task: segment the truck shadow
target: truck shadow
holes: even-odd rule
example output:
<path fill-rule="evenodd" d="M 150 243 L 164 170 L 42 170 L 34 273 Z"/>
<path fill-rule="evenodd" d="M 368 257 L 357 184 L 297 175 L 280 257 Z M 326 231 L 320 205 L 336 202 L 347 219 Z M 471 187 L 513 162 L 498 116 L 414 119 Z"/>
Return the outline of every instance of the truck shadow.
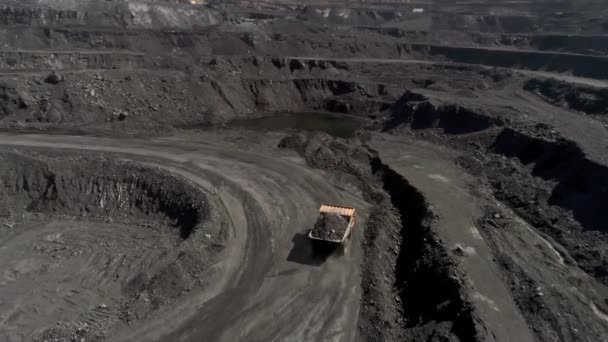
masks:
<path fill-rule="evenodd" d="M 339 245 L 332 243 L 326 243 L 322 241 L 312 240 L 308 237 L 308 231 L 304 233 L 296 233 L 292 239 L 293 246 L 287 258 L 287 261 L 314 266 L 321 266 L 332 254 L 338 250 Z"/>

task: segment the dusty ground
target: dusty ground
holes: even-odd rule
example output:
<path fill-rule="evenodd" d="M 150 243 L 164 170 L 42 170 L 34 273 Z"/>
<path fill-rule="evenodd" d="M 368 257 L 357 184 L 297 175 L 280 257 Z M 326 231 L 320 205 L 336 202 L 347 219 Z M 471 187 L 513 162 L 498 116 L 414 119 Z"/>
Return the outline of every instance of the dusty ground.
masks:
<path fill-rule="evenodd" d="M 106 1 L 0 1 L 0 309 L 0 339 L 8 341 L 404 341 L 603 341 L 608 339 L 608 215 L 603 207 L 608 200 L 608 11 L 603 1 L 498 1 L 470 2 L 386 0 L 381 2 L 289 1 Z M 358 218 L 351 244 L 340 252 L 308 240 L 322 202 L 356 206 Z"/>

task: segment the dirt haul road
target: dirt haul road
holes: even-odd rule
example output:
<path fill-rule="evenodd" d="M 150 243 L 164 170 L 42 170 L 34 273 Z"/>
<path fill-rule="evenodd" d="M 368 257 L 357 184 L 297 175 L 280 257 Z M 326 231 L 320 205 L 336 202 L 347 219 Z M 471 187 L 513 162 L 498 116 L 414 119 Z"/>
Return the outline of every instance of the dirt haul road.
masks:
<path fill-rule="evenodd" d="M 313 225 L 318 215 L 319 204 L 323 202 L 342 203 L 355 206 L 360 213 L 359 227 L 364 227 L 368 208 L 359 196 L 337 184 L 326 174 L 309 168 L 289 151 L 280 152 L 272 146 L 256 147 L 256 153 L 245 151 L 247 146 L 236 149 L 226 137 L 212 136 L 202 143 L 175 139 L 128 140 L 70 136 L 0 134 L 0 144 L 4 150 L 22 150 L 61 153 L 111 154 L 117 158 L 155 166 L 188 179 L 210 196 L 216 196 L 227 210 L 231 225 L 220 262 L 212 267 L 210 286 L 199 292 L 189 293 L 174 304 L 161 308 L 150 318 L 135 322 L 130 328 L 123 324 L 108 336 L 113 341 L 306 341 L 353 341 L 357 332 L 361 280 L 359 267 L 363 258 L 359 243 L 354 243 L 344 257 L 330 257 L 323 262 L 315 258 L 305 234 Z M 45 327 L 23 324 L 17 334 L 8 317 L 2 317 L 0 340 L 28 340 Z M 27 296 L 39 296 L 35 288 L 22 291 L 9 300 L 13 313 L 37 308 L 19 306 Z M 49 316 L 58 321 L 67 321 L 79 319 L 67 316 L 59 304 Z M 1 249 L 10 250 L 11 240 L 0 242 Z M 354 241 L 361 241 L 361 229 L 355 232 Z"/>
<path fill-rule="evenodd" d="M 487 69 L 491 69 L 494 67 L 481 64 L 448 62 L 440 62 L 427 60 L 411 59 L 370 58 L 324 58 L 301 56 L 296 57 L 287 57 L 288 59 L 309 60 L 328 60 L 340 62 L 355 63 L 367 63 L 390 64 L 415 64 L 434 65 L 459 66 L 476 65 Z M 596 79 L 574 76 L 560 73 L 543 71 L 512 68 L 507 68 L 522 75 L 537 76 L 552 78 L 559 80 L 576 84 L 600 87 L 608 87 L 608 81 L 601 79 Z"/>

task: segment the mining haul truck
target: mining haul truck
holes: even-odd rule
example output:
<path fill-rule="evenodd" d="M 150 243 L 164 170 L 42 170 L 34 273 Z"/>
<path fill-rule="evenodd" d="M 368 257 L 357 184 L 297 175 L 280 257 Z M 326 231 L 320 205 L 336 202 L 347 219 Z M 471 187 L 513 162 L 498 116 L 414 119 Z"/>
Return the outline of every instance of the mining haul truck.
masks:
<path fill-rule="evenodd" d="M 343 251 L 346 249 L 348 243 L 351 238 L 355 222 L 356 211 L 354 207 L 350 207 L 326 204 L 322 204 L 319 210 L 319 216 L 314 226 L 309 233 L 309 238 L 313 240 L 336 245 Z"/>

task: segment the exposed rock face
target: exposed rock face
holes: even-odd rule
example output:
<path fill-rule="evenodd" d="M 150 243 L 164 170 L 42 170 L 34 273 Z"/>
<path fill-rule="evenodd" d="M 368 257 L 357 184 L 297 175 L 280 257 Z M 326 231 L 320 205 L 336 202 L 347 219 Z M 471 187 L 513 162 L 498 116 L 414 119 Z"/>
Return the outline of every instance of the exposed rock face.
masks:
<path fill-rule="evenodd" d="M 608 114 L 608 89 L 604 88 L 598 88 L 576 85 L 551 79 L 531 79 L 524 84 L 524 89 L 528 91 L 542 95 L 545 100 L 550 103 L 559 106 L 579 111 L 588 114 L 604 115 Z"/>
<path fill-rule="evenodd" d="M 198 5 L 189 3 L 152 3 L 120 1 L 38 1 L 32 0 L 30 1 L 23 1 L 18 4 L 14 3 L 0 5 L 0 25 L 58 26 L 63 25 L 105 26 L 143 28 L 171 28 L 188 29 L 199 28 L 217 24 L 223 20 L 222 15 L 210 8 L 201 9 Z"/>
<path fill-rule="evenodd" d="M 104 159 L 82 159 L 78 160 L 52 159 L 45 161 L 13 154 L 1 154 L 0 203 L 11 212 L 19 213 L 24 211 L 89 217 L 127 222 L 165 222 L 178 228 L 182 237 L 187 238 L 208 215 L 207 199 L 201 192 L 184 182 L 157 170 L 141 166 Z"/>

